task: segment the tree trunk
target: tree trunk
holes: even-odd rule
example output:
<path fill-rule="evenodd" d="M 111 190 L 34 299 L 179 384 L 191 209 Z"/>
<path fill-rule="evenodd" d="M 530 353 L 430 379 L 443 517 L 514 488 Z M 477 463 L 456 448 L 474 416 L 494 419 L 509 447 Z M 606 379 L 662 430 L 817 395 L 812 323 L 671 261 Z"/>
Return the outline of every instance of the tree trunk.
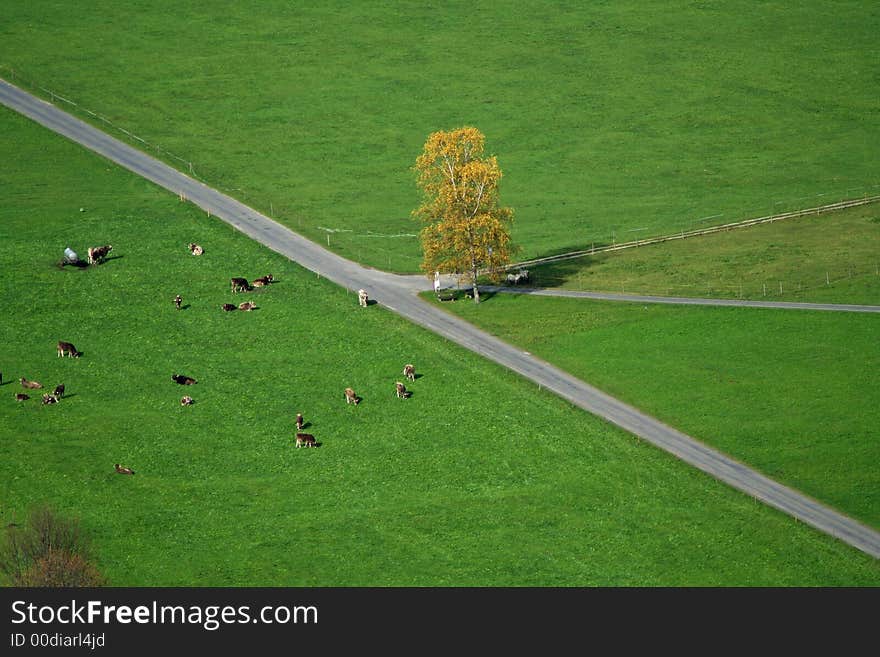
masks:
<path fill-rule="evenodd" d="M 477 272 L 475 268 L 472 272 L 472 283 L 473 295 L 474 303 L 476 304 L 480 303 L 479 291 L 477 283 Z"/>

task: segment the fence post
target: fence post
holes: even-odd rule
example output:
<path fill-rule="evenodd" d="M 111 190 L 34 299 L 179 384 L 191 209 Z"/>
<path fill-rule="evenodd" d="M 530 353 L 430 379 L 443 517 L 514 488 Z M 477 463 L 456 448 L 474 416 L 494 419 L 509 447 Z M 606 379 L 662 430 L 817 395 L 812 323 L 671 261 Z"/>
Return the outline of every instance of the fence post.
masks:
<path fill-rule="evenodd" d="M 763 296 L 766 297 L 767 295 L 766 287 L 766 283 L 763 283 Z"/>
<path fill-rule="evenodd" d="M 830 279 L 829 274 L 826 270 L 826 285 L 829 286 L 830 286 Z"/>
<path fill-rule="evenodd" d="M 783 293 L 783 283 L 781 280 L 779 283 L 780 293 L 781 296 Z"/>

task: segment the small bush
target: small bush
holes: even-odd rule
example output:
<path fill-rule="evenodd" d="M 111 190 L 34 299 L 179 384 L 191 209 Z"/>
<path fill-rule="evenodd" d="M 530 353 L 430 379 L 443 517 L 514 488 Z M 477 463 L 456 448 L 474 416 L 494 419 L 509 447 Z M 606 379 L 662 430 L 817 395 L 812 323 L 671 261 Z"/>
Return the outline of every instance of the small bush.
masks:
<path fill-rule="evenodd" d="M 88 542 L 80 529 L 78 521 L 60 517 L 45 506 L 40 506 L 31 511 L 23 527 L 13 525 L 7 526 L 5 542 L 0 549 L 0 570 L 13 586 L 99 586 L 103 584 L 103 578 L 91 562 Z"/>
<path fill-rule="evenodd" d="M 94 587 L 104 585 L 104 579 L 93 565 L 82 556 L 78 554 L 72 554 L 64 550 L 50 549 L 46 555 L 38 560 L 17 578 L 16 585 L 26 587 Z"/>

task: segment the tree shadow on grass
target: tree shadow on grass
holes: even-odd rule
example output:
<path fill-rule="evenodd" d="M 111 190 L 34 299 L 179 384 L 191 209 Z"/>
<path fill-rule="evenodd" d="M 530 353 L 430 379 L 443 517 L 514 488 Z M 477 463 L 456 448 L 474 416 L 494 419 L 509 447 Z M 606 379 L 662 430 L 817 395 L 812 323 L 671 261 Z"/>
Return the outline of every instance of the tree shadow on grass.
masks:
<path fill-rule="evenodd" d="M 535 287 L 548 288 L 559 287 L 569 282 L 588 281 L 588 271 L 599 264 L 608 256 L 598 255 L 593 256 L 587 255 L 540 265 L 535 265 L 528 267 L 529 275 L 528 287 Z M 584 285 L 579 286 L 586 289 L 590 286 Z M 518 286 L 511 285 L 512 290 Z"/>

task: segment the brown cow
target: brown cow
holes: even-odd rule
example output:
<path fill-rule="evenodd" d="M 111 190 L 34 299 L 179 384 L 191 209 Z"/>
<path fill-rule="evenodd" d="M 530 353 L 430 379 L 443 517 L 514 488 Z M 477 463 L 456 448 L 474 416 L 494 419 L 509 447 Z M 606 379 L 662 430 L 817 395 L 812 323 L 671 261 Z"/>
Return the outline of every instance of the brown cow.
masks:
<path fill-rule="evenodd" d="M 175 296 L 174 301 L 176 307 L 179 311 L 181 309 L 182 299 L 181 294 L 180 296 L 179 294 Z"/>
<path fill-rule="evenodd" d="M 250 291 L 251 289 L 247 279 L 242 278 L 234 277 L 230 279 L 231 283 L 231 288 L 233 294 L 240 291 Z"/>
<path fill-rule="evenodd" d="M 203 254 L 204 250 L 200 245 L 193 243 L 188 243 L 188 247 L 192 255 L 198 256 Z"/>
<path fill-rule="evenodd" d="M 65 388 L 64 384 L 60 384 L 54 388 L 52 395 L 60 399 L 63 397 L 65 392 Z"/>
<path fill-rule="evenodd" d="M 253 287 L 262 287 L 268 285 L 274 281 L 273 275 L 269 274 L 267 275 L 256 279 L 252 282 Z"/>
<path fill-rule="evenodd" d="M 88 247 L 88 263 L 91 265 L 102 263 L 112 249 L 112 245 L 103 245 L 105 246 L 93 247 Z"/>
<path fill-rule="evenodd" d="M 303 417 L 301 413 L 298 413 L 296 417 L 296 425 L 297 431 L 301 431 L 303 429 L 304 425 L 304 421 Z"/>
<path fill-rule="evenodd" d="M 192 385 L 197 383 L 197 381 L 190 377 L 183 375 L 177 374 L 173 374 L 171 379 L 179 384 L 184 385 Z"/>
<path fill-rule="evenodd" d="M 344 390 L 346 401 L 348 403 L 352 403 L 356 405 L 360 403 L 360 398 L 357 396 L 352 388 L 349 387 Z"/>
<path fill-rule="evenodd" d="M 193 405 L 194 401 L 192 397 L 188 396 L 185 396 L 181 398 L 180 403 L 184 406 Z"/>
<path fill-rule="evenodd" d="M 233 304 L 228 303 L 224 303 L 221 308 L 225 311 L 233 311 L 237 309 L 237 308 L 238 307 Z"/>
<path fill-rule="evenodd" d="M 127 467 L 124 467 L 117 463 L 114 467 L 117 473 L 127 475 L 131 475 L 135 474 L 134 471 Z"/>
<path fill-rule="evenodd" d="M 416 377 L 415 369 L 412 364 L 405 364 L 403 371 L 404 376 L 411 381 L 415 381 Z"/>
<path fill-rule="evenodd" d="M 63 341 L 58 341 L 57 346 L 57 353 L 58 357 L 68 356 L 69 357 L 79 358 L 81 354 L 72 343 L 67 342 Z"/>
<path fill-rule="evenodd" d="M 24 401 L 30 399 L 29 395 L 25 393 L 16 393 L 15 397 L 16 401 Z"/>
<path fill-rule="evenodd" d="M 39 389 L 43 388 L 42 384 L 36 381 L 30 381 L 23 377 L 19 379 L 21 386 L 27 389 Z"/>
<path fill-rule="evenodd" d="M 310 434 L 302 433 L 296 433 L 296 447 L 298 448 L 303 446 L 308 447 L 316 447 L 316 441 L 314 436 Z"/>
<path fill-rule="evenodd" d="M 257 308 L 256 304 L 251 301 L 245 301 L 238 305 L 239 309 L 243 311 L 250 311 Z"/>
<path fill-rule="evenodd" d="M 395 385 L 396 389 L 396 394 L 398 398 L 408 398 L 411 396 L 411 392 L 407 391 L 403 383 L 397 381 Z"/>

